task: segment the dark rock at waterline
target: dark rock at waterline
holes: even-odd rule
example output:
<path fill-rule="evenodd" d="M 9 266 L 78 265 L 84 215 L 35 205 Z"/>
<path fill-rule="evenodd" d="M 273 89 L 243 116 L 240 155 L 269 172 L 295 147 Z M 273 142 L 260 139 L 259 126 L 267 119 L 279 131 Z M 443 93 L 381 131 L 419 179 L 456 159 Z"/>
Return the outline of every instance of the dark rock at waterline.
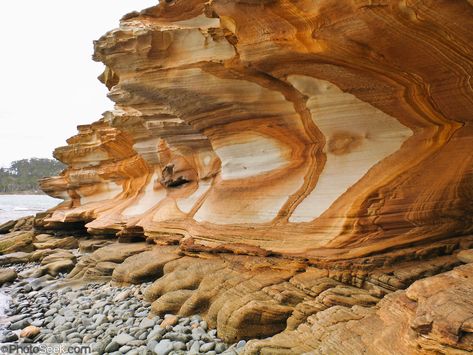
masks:
<path fill-rule="evenodd" d="M 0 234 L 4 234 L 9 233 L 11 229 L 15 226 L 16 222 L 17 221 L 11 220 L 0 225 Z"/>

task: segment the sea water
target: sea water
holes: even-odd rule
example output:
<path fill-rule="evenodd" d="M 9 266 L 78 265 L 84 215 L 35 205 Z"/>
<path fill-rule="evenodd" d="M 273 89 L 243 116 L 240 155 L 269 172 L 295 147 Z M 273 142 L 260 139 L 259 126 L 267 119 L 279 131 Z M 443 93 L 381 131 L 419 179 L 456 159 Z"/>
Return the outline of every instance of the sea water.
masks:
<path fill-rule="evenodd" d="M 41 212 L 53 207 L 62 201 L 57 199 L 52 198 L 46 195 L 0 195 L 0 224 L 10 220 L 15 220 L 25 216 L 34 215 L 39 212 Z M 1 321 L 6 319 L 5 313 L 11 298 L 6 295 L 0 290 L 0 330 L 6 325 Z"/>
<path fill-rule="evenodd" d="M 15 220 L 25 216 L 34 215 L 39 212 L 41 212 L 53 207 L 63 201 L 59 200 L 46 195 L 0 195 L 0 224 L 10 220 Z"/>

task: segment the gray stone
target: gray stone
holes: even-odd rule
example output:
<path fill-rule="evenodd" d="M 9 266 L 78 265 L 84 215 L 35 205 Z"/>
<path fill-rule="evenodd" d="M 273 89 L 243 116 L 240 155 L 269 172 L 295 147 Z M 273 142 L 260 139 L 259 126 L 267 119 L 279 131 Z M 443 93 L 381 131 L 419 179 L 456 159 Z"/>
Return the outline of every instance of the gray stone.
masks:
<path fill-rule="evenodd" d="M 179 324 L 173 327 L 173 331 L 180 333 L 191 333 L 192 329 L 181 324 Z"/>
<path fill-rule="evenodd" d="M 64 324 L 66 320 L 64 319 L 66 318 L 61 315 L 57 315 L 53 320 L 52 322 L 54 326 L 54 327 L 58 327 Z"/>
<path fill-rule="evenodd" d="M 199 353 L 200 347 L 200 343 L 198 341 L 194 341 L 194 342 L 190 348 L 189 350 L 189 354 L 194 355 L 200 354 Z"/>
<path fill-rule="evenodd" d="M 190 317 L 191 321 L 195 321 L 199 322 L 203 320 L 202 319 L 201 316 L 197 315 L 194 315 Z"/>
<path fill-rule="evenodd" d="M 195 340 L 200 340 L 202 336 L 207 335 L 207 333 L 201 328 L 195 328 L 193 329 L 192 330 L 192 338 Z"/>
<path fill-rule="evenodd" d="M 181 342 L 177 341 L 179 342 L 174 342 L 173 345 L 174 350 L 178 351 L 179 350 L 187 350 L 186 344 L 183 342 Z"/>
<path fill-rule="evenodd" d="M 60 342 L 55 335 L 51 334 L 46 336 L 45 337 L 43 340 L 45 343 L 56 343 Z"/>
<path fill-rule="evenodd" d="M 38 319 L 34 321 L 30 324 L 37 327 L 39 327 L 43 326 L 44 322 L 44 320 Z"/>
<path fill-rule="evenodd" d="M 223 352 L 227 350 L 227 345 L 224 343 L 220 343 L 222 342 L 215 344 L 215 350 L 217 354 L 223 353 Z"/>
<path fill-rule="evenodd" d="M 66 330 L 72 329 L 73 325 L 72 326 L 72 322 L 67 322 L 63 324 L 62 327 Z"/>
<path fill-rule="evenodd" d="M 149 353 L 148 349 L 145 348 L 147 347 L 140 347 L 139 349 L 138 347 L 139 353 L 139 355 L 149 355 Z"/>
<path fill-rule="evenodd" d="M 237 343 L 236 348 L 242 348 L 246 345 L 246 341 L 245 340 L 241 340 Z"/>
<path fill-rule="evenodd" d="M 68 340 L 75 338 L 79 338 L 82 339 L 82 335 L 77 332 L 73 332 L 67 335 L 67 337 Z"/>
<path fill-rule="evenodd" d="M 35 301 L 41 304 L 41 303 L 43 304 L 48 303 L 48 299 L 45 297 L 38 297 Z"/>
<path fill-rule="evenodd" d="M 129 345 L 135 347 L 141 346 L 146 344 L 147 343 L 143 340 L 139 340 L 138 339 L 131 341 L 126 345 Z"/>
<path fill-rule="evenodd" d="M 49 310 L 46 312 L 45 312 L 44 316 L 48 317 L 49 316 L 55 315 L 57 312 L 58 311 L 57 308 L 50 308 L 50 310 Z"/>
<path fill-rule="evenodd" d="M 82 339 L 84 343 L 88 343 L 92 342 L 95 338 L 95 336 L 91 334 L 86 334 L 88 335 L 84 335 L 83 339 Z"/>
<path fill-rule="evenodd" d="M 30 325 L 30 323 L 28 320 L 24 319 L 22 320 L 21 320 L 11 324 L 10 327 L 11 330 L 21 330 Z"/>
<path fill-rule="evenodd" d="M 2 336 L 0 336 L 0 343 L 6 343 L 13 342 L 18 340 L 18 335 L 12 332 L 8 332 L 8 333 Z"/>
<path fill-rule="evenodd" d="M 110 326 L 106 327 L 106 333 L 110 335 L 113 335 L 114 336 L 118 334 L 118 328 L 117 328 L 113 326 Z"/>
<path fill-rule="evenodd" d="M 162 336 L 165 334 L 166 330 L 162 328 L 158 328 L 157 330 L 156 328 L 150 332 L 147 337 L 148 340 L 161 340 Z"/>
<path fill-rule="evenodd" d="M 147 347 L 150 351 L 154 351 L 154 347 L 155 348 L 157 344 L 158 346 L 158 341 L 154 340 L 150 340 L 149 342 L 148 340 Z"/>
<path fill-rule="evenodd" d="M 32 291 L 32 286 L 28 284 L 24 286 L 21 289 L 23 293 L 30 293 L 28 292 Z"/>
<path fill-rule="evenodd" d="M 20 314 L 12 316 L 8 319 L 11 323 L 14 323 L 18 321 L 22 320 L 28 317 L 28 315 L 26 314 Z"/>
<path fill-rule="evenodd" d="M 111 341 L 105 348 L 105 352 L 109 352 L 108 353 L 116 351 L 121 347 L 121 345 L 115 341 Z"/>
<path fill-rule="evenodd" d="M 211 342 L 207 343 L 206 343 L 200 346 L 200 352 L 207 353 L 205 352 L 212 351 L 215 347 L 215 343 Z"/>
<path fill-rule="evenodd" d="M 190 318 L 186 317 L 182 317 L 184 318 L 179 319 L 179 323 L 184 326 L 185 326 L 189 325 L 191 321 Z"/>
<path fill-rule="evenodd" d="M 120 354 L 122 354 L 126 353 L 132 349 L 132 347 L 127 345 L 123 346 L 119 349 Z"/>
<path fill-rule="evenodd" d="M 172 342 L 170 340 L 164 339 L 166 340 L 163 340 L 155 346 L 154 351 L 157 355 L 167 355 L 172 351 L 174 350 Z"/>
<path fill-rule="evenodd" d="M 145 318 L 140 322 L 140 328 L 150 328 L 154 327 L 155 323 L 155 321 L 153 319 Z"/>
<path fill-rule="evenodd" d="M 193 338 L 189 335 L 175 332 L 169 332 L 163 336 L 163 338 L 168 339 L 175 341 L 180 341 L 186 343 Z"/>

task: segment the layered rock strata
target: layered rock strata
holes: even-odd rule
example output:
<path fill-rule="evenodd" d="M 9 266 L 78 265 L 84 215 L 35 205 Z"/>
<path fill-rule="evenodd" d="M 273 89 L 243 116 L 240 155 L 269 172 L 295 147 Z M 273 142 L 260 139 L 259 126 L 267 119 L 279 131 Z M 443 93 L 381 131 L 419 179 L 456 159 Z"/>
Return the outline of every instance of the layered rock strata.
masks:
<path fill-rule="evenodd" d="M 155 312 L 202 313 L 227 341 L 282 333 L 268 340 L 249 342 L 248 353 L 389 353 L 393 348 L 406 353 L 452 353 L 473 350 L 469 324 L 470 266 L 459 267 L 458 250 L 470 248 L 473 225 L 473 132 L 472 127 L 473 7 L 470 1 L 268 0 L 169 1 L 124 17 L 119 26 L 96 41 L 94 58 L 107 66 L 101 78 L 116 106 L 95 123 L 79 126 L 79 132 L 54 154 L 69 167 L 59 176 L 42 180 L 42 190 L 65 201 L 35 225 L 43 230 L 77 229 L 91 234 L 117 236 L 122 243 L 145 239 L 149 242 L 104 246 L 79 262 L 69 276 L 73 278 L 111 277 L 118 283 L 136 283 L 158 279 L 146 292 Z"/>
<path fill-rule="evenodd" d="M 256 248 L 262 252 L 315 258 L 342 259 L 357 257 L 411 244 L 466 234 L 473 230 L 471 218 L 472 163 L 471 96 L 471 5 L 467 1 L 383 2 L 329 0 L 314 2 L 181 1 L 177 0 L 123 17 L 120 27 L 96 41 L 94 58 L 107 66 L 101 79 L 108 87 L 116 108 L 94 124 L 80 126 L 78 135 L 67 140 L 70 145 L 56 149 L 55 156 L 70 167 L 60 176 L 42 182 L 43 190 L 66 201 L 48 220 L 50 226 L 82 221 L 90 233 L 146 236 L 159 242 L 181 242 L 184 247 L 249 252 Z"/>

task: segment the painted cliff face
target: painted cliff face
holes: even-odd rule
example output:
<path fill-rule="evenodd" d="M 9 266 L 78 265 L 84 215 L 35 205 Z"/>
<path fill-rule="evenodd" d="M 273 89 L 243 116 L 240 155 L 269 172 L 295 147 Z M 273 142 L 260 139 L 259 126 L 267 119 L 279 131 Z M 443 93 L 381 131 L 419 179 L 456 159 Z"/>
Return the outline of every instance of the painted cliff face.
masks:
<path fill-rule="evenodd" d="M 49 218 L 49 224 L 85 221 L 90 233 L 142 234 L 159 242 L 181 242 L 183 248 L 271 252 L 313 258 L 351 258 L 430 239 L 440 239 L 472 232 L 473 134 L 471 127 L 472 91 L 467 79 L 472 66 L 472 6 L 465 1 L 387 2 L 375 7 L 371 1 L 235 1 L 217 0 L 210 2 L 176 0 L 124 17 L 119 28 L 108 33 L 95 43 L 95 58 L 108 67 L 100 79 L 111 89 L 109 95 L 116 107 L 94 124 L 79 127 L 79 134 L 68 141 L 69 146 L 56 149 L 55 156 L 70 166 L 62 176 L 43 181 L 43 189 L 53 196 L 67 199 Z M 444 22 L 439 15 L 457 20 Z"/>

